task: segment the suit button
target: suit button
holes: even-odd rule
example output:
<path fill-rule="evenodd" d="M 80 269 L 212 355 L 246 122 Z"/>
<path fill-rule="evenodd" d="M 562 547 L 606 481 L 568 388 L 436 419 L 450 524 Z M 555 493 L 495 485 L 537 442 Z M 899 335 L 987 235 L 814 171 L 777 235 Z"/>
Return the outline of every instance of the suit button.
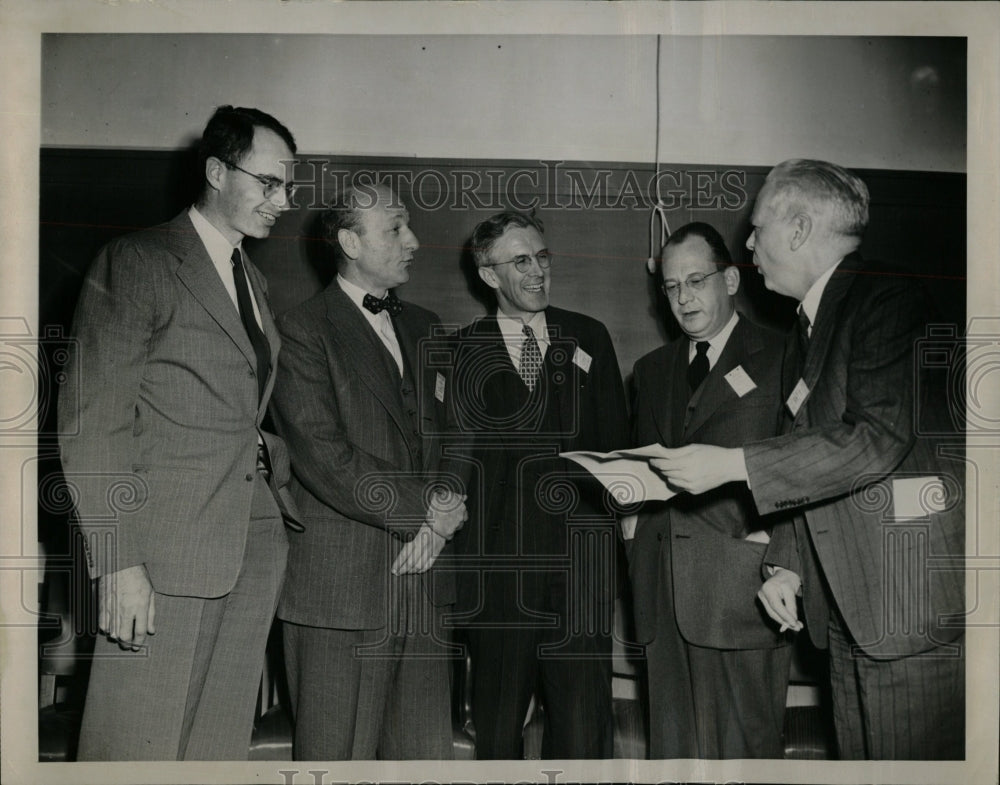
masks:
<path fill-rule="evenodd" d="M 662 532 L 658 532 L 657 535 L 657 540 L 662 542 L 663 536 Z"/>
<path fill-rule="evenodd" d="M 247 473 L 245 476 L 246 481 L 251 482 L 254 478 L 254 474 L 252 473 Z"/>
<path fill-rule="evenodd" d="M 254 370 L 252 369 L 248 369 L 248 375 L 249 377 L 253 377 L 256 375 Z"/>

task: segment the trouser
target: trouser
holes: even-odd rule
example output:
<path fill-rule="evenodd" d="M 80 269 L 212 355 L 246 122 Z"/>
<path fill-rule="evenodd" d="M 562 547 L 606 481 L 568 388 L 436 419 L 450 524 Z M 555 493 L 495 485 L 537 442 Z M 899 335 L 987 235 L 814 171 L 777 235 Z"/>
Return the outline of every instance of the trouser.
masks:
<path fill-rule="evenodd" d="M 243 564 L 233 589 L 223 597 L 211 599 L 155 594 L 155 634 L 147 637 L 147 644 L 138 652 L 122 651 L 117 644 L 101 636 L 96 644 L 81 729 L 77 760 L 247 760 L 267 639 L 283 580 L 288 546 L 280 512 L 262 475 L 256 478 Z"/>
<path fill-rule="evenodd" d="M 650 759 L 699 758 L 708 759 L 763 758 L 784 758 L 782 738 L 791 649 L 789 645 L 766 649 L 724 650 L 695 646 L 683 640 L 672 614 L 662 611 L 656 639 L 646 648 L 650 720 Z"/>
<path fill-rule="evenodd" d="M 418 574 L 392 578 L 388 626 L 370 630 L 350 630 L 315 627 L 283 622 L 284 649 L 295 725 L 293 757 L 297 760 L 404 760 L 453 758 L 450 679 L 454 655 L 441 632 L 441 613 L 427 597 Z"/>
<path fill-rule="evenodd" d="M 965 758 L 965 661 L 964 636 L 926 652 L 890 660 L 873 659 L 862 652 L 852 650 L 853 640 L 835 609 L 830 615 L 829 636 L 830 671 L 835 725 L 839 755 L 843 759 L 907 760 L 959 760 Z"/>
<path fill-rule="evenodd" d="M 543 741 L 543 757 L 555 759 L 611 758 L 613 754 L 613 720 L 611 686 L 611 635 L 607 633 L 573 636 L 570 647 L 565 645 L 565 629 L 517 626 L 507 628 L 469 630 L 473 676 L 472 708 L 478 759 L 523 759 L 522 737 L 524 720 L 532 696 L 539 687 L 547 721 Z"/>

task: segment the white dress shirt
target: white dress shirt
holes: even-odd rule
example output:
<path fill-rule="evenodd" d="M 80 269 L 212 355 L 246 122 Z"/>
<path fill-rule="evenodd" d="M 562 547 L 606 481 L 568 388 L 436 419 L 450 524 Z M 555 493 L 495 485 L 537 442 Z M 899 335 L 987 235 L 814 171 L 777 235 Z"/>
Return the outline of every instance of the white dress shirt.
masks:
<path fill-rule="evenodd" d="M 363 301 L 366 294 L 371 294 L 346 279 L 338 273 L 337 281 L 341 288 L 361 312 L 392 356 L 402 378 L 404 366 L 400 346 L 389 314 L 385 309 L 376 314 L 364 307 Z"/>
<path fill-rule="evenodd" d="M 544 360 L 550 341 L 547 330 L 547 324 L 544 311 L 535 312 L 525 323 L 521 318 L 507 316 L 498 307 L 497 316 L 497 322 L 513 365 L 515 369 L 520 369 L 520 362 L 522 346 L 526 336 L 523 332 L 524 325 L 531 327 L 539 347 L 543 361 Z"/>
<path fill-rule="evenodd" d="M 234 267 L 232 263 L 232 254 L 234 247 L 193 205 L 189 210 L 189 216 L 196 231 L 211 259 L 215 268 L 235 307 L 239 310 L 236 290 L 234 280 Z M 260 313 L 252 286 L 248 279 L 248 288 L 256 322 L 262 327 Z M 235 248 L 240 248 L 242 256 L 241 244 Z M 244 266 L 246 261 L 244 256 Z"/>
<path fill-rule="evenodd" d="M 739 315 L 735 310 L 726 324 L 715 336 L 708 340 L 709 348 L 706 354 L 709 362 L 709 371 L 713 368 L 725 347 L 732 332 L 739 320 Z M 699 341 L 695 339 L 690 339 L 689 344 L 689 352 L 688 356 L 689 364 L 694 358 L 696 354 L 696 345 Z"/>
<path fill-rule="evenodd" d="M 809 328 L 808 333 L 811 338 L 822 295 L 830 279 L 840 263 L 840 262 L 830 268 L 816 280 L 807 292 L 800 304 L 799 310 L 805 314 L 809 321 Z"/>

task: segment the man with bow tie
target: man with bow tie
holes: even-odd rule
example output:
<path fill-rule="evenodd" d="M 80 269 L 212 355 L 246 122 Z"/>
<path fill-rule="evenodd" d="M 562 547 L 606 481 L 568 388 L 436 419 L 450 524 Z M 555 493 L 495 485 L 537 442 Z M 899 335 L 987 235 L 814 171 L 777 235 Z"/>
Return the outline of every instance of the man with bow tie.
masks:
<path fill-rule="evenodd" d="M 637 640 L 646 645 L 651 758 L 783 758 L 782 736 L 790 650 L 776 623 L 767 618 L 753 597 L 760 585 L 769 526 L 756 511 L 746 486 L 727 485 L 702 496 L 677 495 L 668 501 L 645 503 L 636 522 L 625 519 L 626 548 L 630 561 Z M 690 223 L 673 232 L 662 251 L 661 289 L 683 334 L 638 360 L 634 370 L 634 442 L 641 446 L 655 443 L 674 448 L 692 441 L 732 447 L 772 435 L 780 407 L 781 337 L 751 322 L 734 308 L 741 277 L 720 234 L 707 223 Z"/>
<path fill-rule="evenodd" d="M 557 453 L 578 450 L 606 451 L 624 446 L 627 438 L 624 392 L 615 351 L 605 326 L 590 317 L 548 305 L 552 257 L 536 217 L 505 211 L 477 225 L 472 235 L 472 250 L 480 279 L 496 294 L 497 311 L 459 331 L 455 365 L 456 423 L 471 444 L 470 461 L 474 468 L 468 485 L 470 522 L 456 537 L 456 551 L 479 566 L 460 572 L 459 609 L 468 631 L 473 664 L 473 714 L 478 758 L 522 758 L 522 726 L 533 693 L 543 702 L 547 719 L 542 754 L 551 758 L 599 758 L 612 756 L 611 654 L 615 548 L 614 520 L 592 478 L 583 478 Z"/>
<path fill-rule="evenodd" d="M 284 345 L 274 395 L 274 419 L 289 445 L 293 474 L 292 490 L 308 526 L 290 541 L 288 575 L 279 608 L 295 726 L 294 755 L 297 760 L 399 759 L 445 759 L 452 758 L 449 649 L 441 630 L 441 613 L 455 599 L 453 582 L 433 568 L 434 562 L 465 518 L 464 498 L 439 474 L 450 384 L 442 371 L 425 369 L 418 342 L 432 337 L 438 316 L 397 298 L 392 290 L 408 281 L 418 243 L 402 201 L 389 187 L 358 185 L 337 197 L 322 216 L 324 238 L 334 249 L 339 274 L 325 290 L 285 315 L 279 323 Z"/>

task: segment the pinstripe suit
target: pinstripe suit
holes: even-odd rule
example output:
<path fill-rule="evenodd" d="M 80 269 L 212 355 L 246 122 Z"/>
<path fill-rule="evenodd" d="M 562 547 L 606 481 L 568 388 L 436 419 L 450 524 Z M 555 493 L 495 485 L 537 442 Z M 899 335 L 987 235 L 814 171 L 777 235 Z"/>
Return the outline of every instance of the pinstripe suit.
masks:
<path fill-rule="evenodd" d="M 404 541 L 425 521 L 427 484 L 437 473 L 444 422 L 444 404 L 437 396 L 437 373 L 422 373 L 417 341 L 429 337 L 438 317 L 411 303 L 392 321 L 415 391 L 416 408 L 408 412 L 396 364 L 362 314 L 337 282 L 281 318 L 284 345 L 274 397 L 275 420 L 289 444 L 294 475 L 291 489 L 302 511 L 306 531 L 291 537 L 288 577 L 278 611 L 285 624 L 285 652 L 296 722 L 295 754 L 298 759 L 443 758 L 452 757 L 447 650 L 439 631 L 441 607 L 454 601 L 453 583 L 433 568 L 426 573 L 392 577 L 389 570 Z M 427 625 L 407 633 L 407 623 Z"/>
<path fill-rule="evenodd" d="M 929 308 L 912 281 L 888 269 L 864 264 L 858 255 L 846 257 L 823 292 L 804 363 L 797 361 L 794 336 L 786 344 L 785 396 L 789 394 L 801 376 L 810 393 L 794 416 L 786 409 L 782 436 L 747 446 L 744 451 L 752 494 L 761 513 L 795 509 L 795 524 L 776 529 L 766 560 L 802 574 L 807 630 L 817 645 L 831 648 L 838 739 L 843 757 L 908 758 L 962 757 L 964 694 L 959 615 L 964 611 L 964 574 L 945 563 L 964 552 L 964 479 L 962 439 L 946 453 L 938 452 L 939 441 L 923 434 L 945 429 L 949 412 L 944 389 L 933 388 L 920 369 L 915 343 L 923 334 Z M 925 508 L 919 520 L 898 520 L 909 492 L 899 481 L 931 475 L 944 477 L 946 494 L 938 511 L 924 498 L 913 500 Z"/>
<path fill-rule="evenodd" d="M 743 540 L 751 531 L 771 525 L 757 514 L 747 490 L 730 483 L 701 496 L 681 495 L 666 503 L 648 503 L 639 518 L 634 540 L 626 542 L 630 561 L 637 640 L 647 644 L 650 719 L 650 752 L 652 758 L 722 758 L 783 757 L 781 740 L 790 651 L 756 603 L 755 594 L 761 583 L 765 544 Z M 781 337 L 742 317 L 704 383 L 692 396 L 687 383 L 689 340 L 686 335 L 644 356 L 635 365 L 634 439 L 638 446 L 658 442 L 670 448 L 696 442 L 732 447 L 773 434 L 775 416 L 779 408 Z M 740 397 L 723 377 L 740 366 L 756 387 Z"/>
<path fill-rule="evenodd" d="M 93 577 L 144 563 L 156 595 L 157 631 L 144 652 L 126 653 L 103 639 L 98 640 L 80 743 L 80 758 L 105 759 L 246 758 L 265 643 L 283 574 L 287 546 L 276 499 L 289 474 L 284 442 L 260 428 L 274 376 L 269 374 L 263 399 L 259 399 L 255 354 L 239 315 L 186 211 L 169 223 L 115 240 L 101 251 L 86 276 L 74 321 L 75 343 L 68 380 L 60 399 L 61 454 L 67 480 L 78 488 L 77 509 Z M 267 304 L 264 276 L 250 263 L 245 264 L 273 359 L 281 344 Z M 270 489 L 257 471 L 258 433 L 267 442 L 274 472 Z"/>

